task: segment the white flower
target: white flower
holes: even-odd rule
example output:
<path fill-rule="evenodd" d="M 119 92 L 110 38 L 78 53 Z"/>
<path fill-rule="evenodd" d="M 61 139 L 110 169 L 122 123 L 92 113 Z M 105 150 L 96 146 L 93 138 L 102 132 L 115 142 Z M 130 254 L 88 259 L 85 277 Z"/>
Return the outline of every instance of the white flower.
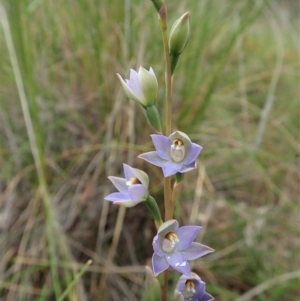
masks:
<path fill-rule="evenodd" d="M 145 108 L 154 105 L 157 97 L 158 83 L 154 72 L 151 66 L 148 72 L 144 67 L 140 67 L 138 72 L 130 68 L 130 78 L 124 80 L 118 73 L 117 75 L 124 89 L 125 93 L 127 97 L 141 104 Z"/>

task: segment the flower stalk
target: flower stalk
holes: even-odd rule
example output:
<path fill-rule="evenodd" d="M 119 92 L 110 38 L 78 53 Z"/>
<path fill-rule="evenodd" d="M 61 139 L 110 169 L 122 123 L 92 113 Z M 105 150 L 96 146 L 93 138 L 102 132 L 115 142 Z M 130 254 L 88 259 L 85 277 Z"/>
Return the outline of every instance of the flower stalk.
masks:
<path fill-rule="evenodd" d="M 165 135 L 171 135 L 171 121 L 172 99 L 172 84 L 171 63 L 169 53 L 169 48 L 167 32 L 167 8 L 163 2 L 159 11 L 159 18 L 162 35 L 164 48 L 165 64 L 165 71 L 166 93 L 165 120 Z M 172 219 L 173 215 L 174 209 L 171 193 L 171 177 L 165 177 L 164 180 L 164 194 L 165 216 L 165 221 Z M 162 288 L 162 301 L 168 301 L 168 274 L 166 270 L 164 273 L 164 285 Z"/>
<path fill-rule="evenodd" d="M 167 136 L 171 134 L 171 122 L 172 100 L 172 82 L 171 63 L 169 53 L 169 47 L 167 31 L 167 9 L 164 3 L 163 2 L 160 10 L 159 13 L 159 18 L 162 35 L 163 41 L 164 50 L 165 62 L 165 70 L 166 92 L 166 98 L 165 119 L 165 135 L 168 135 Z"/>
<path fill-rule="evenodd" d="M 169 53 L 169 47 L 167 31 L 167 8 L 163 2 L 161 8 L 159 12 L 159 18 L 162 35 L 163 41 L 165 61 L 165 70 L 166 92 L 165 119 L 165 135 L 171 135 L 171 122 L 172 100 L 172 82 L 171 65 Z M 164 193 L 165 215 L 165 221 L 172 219 L 173 215 L 174 208 L 171 193 L 171 177 L 164 177 Z"/>

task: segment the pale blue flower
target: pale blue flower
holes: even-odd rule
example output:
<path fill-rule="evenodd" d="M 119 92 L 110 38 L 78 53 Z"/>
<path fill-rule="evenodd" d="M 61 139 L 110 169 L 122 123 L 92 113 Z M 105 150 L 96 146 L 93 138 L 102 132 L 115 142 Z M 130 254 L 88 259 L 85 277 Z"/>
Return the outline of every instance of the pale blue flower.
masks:
<path fill-rule="evenodd" d="M 191 272 L 191 276 L 182 275 L 179 279 L 175 290 L 175 301 L 211 301 L 215 299 L 211 296 L 211 295 L 206 292 L 205 284 L 197 274 Z"/>
<path fill-rule="evenodd" d="M 168 137 L 162 135 L 152 134 L 151 137 L 156 151 L 153 151 L 142 154 L 139 157 L 157 166 L 162 167 L 163 173 L 165 177 L 171 176 L 179 172 L 184 173 L 196 168 L 196 160 L 200 153 L 203 148 L 199 145 L 191 142 L 190 138 L 184 133 L 177 130 Z"/>
<path fill-rule="evenodd" d="M 104 198 L 105 200 L 113 202 L 114 204 L 123 205 L 127 207 L 132 207 L 141 202 L 146 200 L 149 195 L 148 189 L 149 183 L 149 179 L 147 174 L 139 169 L 133 168 L 125 164 L 123 164 L 125 178 L 114 177 L 112 176 L 108 177 L 119 192 L 115 192 L 109 195 Z"/>
<path fill-rule="evenodd" d="M 117 75 L 122 85 L 124 90 L 127 97 L 139 103 L 145 108 L 151 106 L 155 104 L 157 98 L 158 84 L 156 76 L 152 68 L 150 67 L 149 71 L 148 71 L 142 67 L 140 67 L 138 72 L 130 68 L 130 78 L 124 80 L 118 73 Z"/>
<path fill-rule="evenodd" d="M 156 276 L 167 269 L 171 266 L 176 270 L 185 275 L 191 276 L 190 266 L 189 265 L 188 260 L 194 260 L 207 254 L 214 251 L 214 250 L 207 246 L 196 242 L 193 242 L 197 236 L 201 228 L 200 226 L 183 226 L 179 228 L 178 222 L 173 219 L 163 223 L 160 227 L 156 235 L 153 240 L 153 245 L 154 253 L 152 259 L 153 270 L 155 275 Z"/>

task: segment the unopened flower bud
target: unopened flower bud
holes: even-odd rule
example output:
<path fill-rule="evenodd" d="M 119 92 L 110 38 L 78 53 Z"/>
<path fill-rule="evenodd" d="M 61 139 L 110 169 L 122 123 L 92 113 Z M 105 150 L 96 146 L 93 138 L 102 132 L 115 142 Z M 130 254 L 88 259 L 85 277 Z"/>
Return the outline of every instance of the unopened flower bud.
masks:
<path fill-rule="evenodd" d="M 169 41 L 170 56 L 171 66 L 171 73 L 173 74 L 174 72 L 180 55 L 185 48 L 188 42 L 189 37 L 190 27 L 189 22 L 190 12 L 187 12 L 181 16 L 178 20 L 176 20 L 171 29 L 171 31 Z"/>
<path fill-rule="evenodd" d="M 190 12 L 187 12 L 180 17 L 180 18 L 175 21 L 171 29 L 169 41 L 170 54 L 173 55 L 180 55 L 186 46 L 189 38 L 190 28 L 189 20 L 190 14 Z"/>
<path fill-rule="evenodd" d="M 161 300 L 160 295 L 160 285 L 158 280 L 154 275 L 150 267 L 146 266 L 145 267 L 145 272 L 146 277 L 145 282 L 145 289 L 141 300 L 154 301 Z"/>

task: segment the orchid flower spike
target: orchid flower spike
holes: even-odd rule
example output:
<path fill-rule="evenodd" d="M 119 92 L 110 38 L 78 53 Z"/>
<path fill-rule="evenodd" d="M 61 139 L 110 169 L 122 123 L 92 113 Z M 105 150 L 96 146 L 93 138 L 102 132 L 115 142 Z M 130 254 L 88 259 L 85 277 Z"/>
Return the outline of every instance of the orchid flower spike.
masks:
<path fill-rule="evenodd" d="M 196 274 L 192 272 L 190 277 L 183 275 L 180 277 L 176 286 L 175 293 L 175 300 L 178 301 L 211 301 L 215 299 L 210 295 L 211 294 L 206 293 L 205 282 L 202 281 L 200 277 Z"/>
<path fill-rule="evenodd" d="M 177 271 L 190 277 L 191 273 L 189 264 L 186 260 L 193 260 L 203 256 L 214 251 L 214 250 L 207 246 L 193 241 L 197 236 L 201 228 L 200 226 L 183 226 L 179 228 L 178 222 L 174 219 L 163 223 L 159 228 L 157 234 L 153 240 L 153 245 L 154 253 L 152 259 L 153 270 L 155 275 L 156 276 L 167 269 L 171 266 Z"/>
<path fill-rule="evenodd" d="M 104 198 L 105 200 L 113 202 L 114 204 L 123 205 L 127 207 L 132 207 L 136 205 L 141 202 L 146 200 L 149 194 L 148 189 L 149 184 L 149 180 L 148 175 L 144 172 L 138 169 L 133 168 L 123 163 L 125 178 L 114 177 L 112 176 L 108 177 L 119 192 L 115 192 L 109 195 Z"/>
<path fill-rule="evenodd" d="M 145 108 L 151 106 L 155 104 L 157 98 L 158 84 L 156 76 L 152 68 L 150 67 L 149 71 L 148 71 L 142 67 L 140 67 L 138 72 L 130 68 L 130 78 L 124 80 L 118 73 L 117 75 L 122 85 L 124 90 L 127 97 L 137 102 Z"/>
<path fill-rule="evenodd" d="M 196 168 L 196 160 L 200 153 L 203 148 L 199 145 L 191 142 L 190 138 L 184 133 L 177 130 L 168 137 L 162 135 L 152 134 L 151 137 L 156 151 L 149 152 L 139 155 L 139 157 L 157 166 L 162 167 L 164 177 L 172 176 L 178 172 L 184 173 Z"/>

